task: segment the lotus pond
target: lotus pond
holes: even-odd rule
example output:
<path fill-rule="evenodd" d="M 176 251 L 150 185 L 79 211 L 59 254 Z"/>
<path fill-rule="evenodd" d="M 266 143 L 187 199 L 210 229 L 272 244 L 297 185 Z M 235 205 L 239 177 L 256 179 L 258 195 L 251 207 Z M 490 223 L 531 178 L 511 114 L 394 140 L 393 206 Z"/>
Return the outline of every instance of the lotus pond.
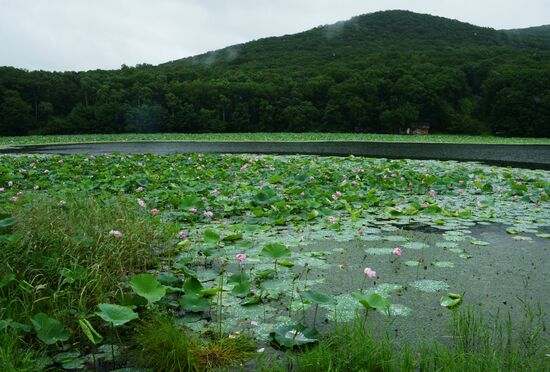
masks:
<path fill-rule="evenodd" d="M 543 319 L 550 302 L 548 276 L 550 243 L 550 171 L 491 167 L 475 163 L 376 159 L 345 157 L 180 154 L 167 156 L 106 154 L 102 156 L 1 156 L 0 163 L 0 254 L 3 259 L 0 280 L 0 366 L 14 368 L 112 369 L 120 367 L 148 367 L 155 371 L 168 368 L 152 364 L 154 332 L 168 323 L 184 331 L 196 346 L 184 349 L 194 366 L 174 366 L 174 370 L 211 368 L 252 360 L 260 354 L 278 355 L 282 351 L 312 345 L 341 324 L 367 318 L 378 330 L 400 340 L 415 342 L 448 337 L 447 322 L 460 307 L 471 307 L 488 314 L 509 313 L 511 319 L 521 321 L 525 304 L 538 304 Z M 545 338 L 536 350 L 549 350 Z M 549 336 L 545 327 L 538 336 Z"/>

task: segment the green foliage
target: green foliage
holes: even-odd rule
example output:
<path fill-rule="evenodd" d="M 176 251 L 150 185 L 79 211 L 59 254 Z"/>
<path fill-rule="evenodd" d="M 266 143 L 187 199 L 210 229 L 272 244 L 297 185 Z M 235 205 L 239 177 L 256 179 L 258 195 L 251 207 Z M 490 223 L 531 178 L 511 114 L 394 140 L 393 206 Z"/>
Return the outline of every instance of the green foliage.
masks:
<path fill-rule="evenodd" d="M 48 345 L 54 344 L 61 341 L 66 341 L 69 339 L 70 335 L 69 331 L 64 327 L 62 323 L 55 319 L 49 317 L 43 313 L 39 313 L 34 316 L 31 321 L 39 339 L 43 342 Z"/>
<path fill-rule="evenodd" d="M 476 134 L 490 132 L 521 136 L 549 136 L 549 67 L 550 39 L 547 28 L 499 31 L 439 17 L 403 11 L 387 11 L 362 15 L 349 20 L 292 35 L 258 40 L 155 66 L 144 64 L 112 71 L 64 72 L 27 71 L 8 67 L 0 68 L 0 135 L 150 132 L 289 132 L 320 131 L 394 133 L 413 124 L 430 123 L 432 132 Z"/>
<path fill-rule="evenodd" d="M 134 337 L 135 349 L 141 365 L 156 371 L 192 371 L 198 369 L 196 359 L 193 352 L 197 346 L 197 341 L 195 340 L 181 328 L 174 325 L 170 319 L 160 316 L 144 319 L 136 328 L 136 332 Z"/>
<path fill-rule="evenodd" d="M 129 283 L 134 292 L 143 297 L 151 304 L 159 301 L 165 296 L 166 292 L 166 287 L 160 284 L 157 280 L 157 278 L 150 274 L 139 274 L 131 279 Z"/>
<path fill-rule="evenodd" d="M 97 305 L 100 311 L 96 312 L 99 317 L 105 321 L 110 323 L 114 326 L 120 326 L 138 318 L 138 314 L 133 311 L 130 307 L 104 303 Z"/>

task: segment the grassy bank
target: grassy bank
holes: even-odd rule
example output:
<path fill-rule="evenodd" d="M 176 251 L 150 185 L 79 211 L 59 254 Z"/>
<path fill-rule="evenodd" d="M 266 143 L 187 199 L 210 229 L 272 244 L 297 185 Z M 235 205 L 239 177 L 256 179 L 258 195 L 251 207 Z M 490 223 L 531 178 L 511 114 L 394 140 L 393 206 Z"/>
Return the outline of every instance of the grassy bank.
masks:
<path fill-rule="evenodd" d="M 484 136 L 449 135 L 408 136 L 404 135 L 369 134 L 339 133 L 217 133 L 195 134 L 173 133 L 159 133 L 155 134 L 109 134 L 75 135 L 32 136 L 10 137 L 0 137 L 0 146 L 38 145 L 43 144 L 60 144 L 102 142 L 156 141 L 289 141 L 356 141 L 379 142 L 430 143 L 484 144 L 539 144 L 550 145 L 550 138 L 528 138 Z"/>

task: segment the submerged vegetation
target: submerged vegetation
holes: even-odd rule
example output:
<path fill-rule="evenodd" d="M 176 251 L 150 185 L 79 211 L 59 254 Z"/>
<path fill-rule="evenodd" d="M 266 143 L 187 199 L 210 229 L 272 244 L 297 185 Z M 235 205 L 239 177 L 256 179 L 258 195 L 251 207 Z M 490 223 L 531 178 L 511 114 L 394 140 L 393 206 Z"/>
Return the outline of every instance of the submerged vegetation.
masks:
<path fill-rule="evenodd" d="M 480 366 L 487 370 L 548 369 L 547 288 L 545 279 L 550 221 L 550 177 L 547 171 L 493 167 L 472 163 L 327 157 L 182 154 L 165 156 L 107 154 L 100 156 L 1 156 L 0 166 L 0 370 L 149 368 L 153 370 L 203 370 L 231 367 L 272 370 L 465 370 Z"/>

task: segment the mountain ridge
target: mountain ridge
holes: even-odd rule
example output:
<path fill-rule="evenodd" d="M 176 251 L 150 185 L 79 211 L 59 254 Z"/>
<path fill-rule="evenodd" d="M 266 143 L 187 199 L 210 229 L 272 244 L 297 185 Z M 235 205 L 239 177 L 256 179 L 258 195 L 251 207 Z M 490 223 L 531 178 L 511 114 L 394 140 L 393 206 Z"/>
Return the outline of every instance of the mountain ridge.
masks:
<path fill-rule="evenodd" d="M 295 50 L 315 52 L 322 48 L 339 47 L 338 43 L 355 42 L 358 47 L 365 47 L 376 48 L 377 44 L 384 41 L 391 42 L 391 46 L 407 49 L 422 47 L 435 48 L 443 46 L 447 43 L 452 43 L 456 46 L 497 46 L 528 47 L 544 49 L 550 49 L 550 40 L 532 37 L 532 32 L 526 32 L 528 39 L 518 37 L 523 31 L 546 26 L 531 27 L 526 29 L 506 30 L 497 30 L 492 28 L 479 26 L 453 19 L 403 10 L 392 10 L 364 14 L 353 17 L 347 20 L 325 25 L 321 25 L 299 33 L 267 37 L 229 46 L 219 49 L 167 62 L 159 65 L 180 64 L 189 63 L 211 65 L 217 62 L 233 62 L 248 49 L 252 49 L 252 53 L 258 53 L 257 46 L 262 44 L 264 50 L 270 47 L 271 51 L 287 52 Z M 439 28 L 438 33 L 425 33 L 428 27 Z M 394 36 L 400 35 L 399 39 L 388 40 L 388 35 Z M 295 48 L 286 48 L 289 43 L 295 44 Z M 310 38 L 309 42 L 304 44 L 304 38 Z"/>

